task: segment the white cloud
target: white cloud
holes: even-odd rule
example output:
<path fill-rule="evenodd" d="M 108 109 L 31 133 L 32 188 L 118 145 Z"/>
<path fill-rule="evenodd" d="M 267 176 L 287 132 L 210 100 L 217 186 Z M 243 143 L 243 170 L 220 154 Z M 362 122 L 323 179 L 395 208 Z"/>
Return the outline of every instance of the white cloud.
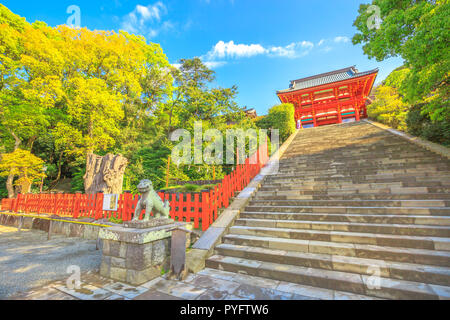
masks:
<path fill-rule="evenodd" d="M 261 55 L 265 55 L 273 57 L 280 57 L 295 58 L 307 55 L 314 46 L 313 42 L 305 41 L 294 43 L 284 46 L 271 46 L 266 48 L 260 44 L 235 44 L 234 40 L 226 43 L 224 41 L 220 41 L 202 58 L 207 61 L 212 61 L 216 59 L 233 58 L 246 58 Z"/>
<path fill-rule="evenodd" d="M 206 60 L 212 60 L 218 58 L 233 58 L 250 57 L 266 53 L 266 49 L 261 46 L 262 45 L 256 44 L 252 44 L 248 45 L 244 44 L 235 44 L 233 40 L 226 43 L 223 41 L 219 41 L 206 55 Z"/>
<path fill-rule="evenodd" d="M 268 50 L 270 56 L 280 57 L 295 58 L 306 56 L 311 51 L 314 46 L 313 42 L 305 41 L 304 41 L 296 43 L 292 43 L 284 47 L 270 47 Z"/>
<path fill-rule="evenodd" d="M 136 12 L 139 13 L 143 21 L 151 20 L 154 19 L 158 21 L 162 20 L 161 19 L 161 12 L 167 10 L 162 2 L 157 2 L 157 3 L 153 5 L 143 6 L 138 4 L 135 9 Z"/>
<path fill-rule="evenodd" d="M 338 36 L 334 38 L 334 42 L 339 43 L 346 43 L 350 41 L 350 39 L 348 37 L 344 36 Z"/>
<path fill-rule="evenodd" d="M 207 61 L 203 63 L 210 69 L 213 69 L 218 68 L 225 65 L 226 63 L 226 61 Z"/>
<path fill-rule="evenodd" d="M 171 25 L 170 22 L 163 22 L 162 27 L 156 24 L 161 22 L 162 16 L 166 14 L 167 10 L 164 4 L 160 0 L 154 4 L 146 6 L 140 5 L 136 5 L 135 9 L 124 17 L 121 24 L 121 28 L 126 31 L 131 33 L 143 35 L 149 38 L 155 37 L 159 32 L 161 28 L 165 30 Z"/>
<path fill-rule="evenodd" d="M 330 52 L 333 48 L 329 44 L 330 42 L 339 43 L 345 43 L 350 41 L 349 37 L 341 36 L 330 39 L 321 39 L 316 45 L 310 41 L 293 42 L 285 46 L 264 46 L 260 44 L 240 44 L 236 43 L 232 40 L 228 42 L 220 41 L 215 44 L 209 52 L 199 58 L 210 68 L 216 68 L 226 64 L 226 59 L 231 59 L 248 58 L 256 56 L 263 56 L 295 59 L 303 57 L 309 54 L 314 49 L 324 52 Z"/>

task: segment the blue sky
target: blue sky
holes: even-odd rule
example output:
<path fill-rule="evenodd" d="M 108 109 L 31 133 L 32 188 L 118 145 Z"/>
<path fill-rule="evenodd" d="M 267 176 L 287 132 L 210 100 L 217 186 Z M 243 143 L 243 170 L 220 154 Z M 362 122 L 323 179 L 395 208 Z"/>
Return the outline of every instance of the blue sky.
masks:
<path fill-rule="evenodd" d="M 173 0 L 149 1 L 142 0 L 134 1 L 115 0 L 25 1 L 9 0 L 0 2 L 15 13 L 26 18 L 30 23 L 40 19 L 52 26 L 65 24 L 70 14 L 65 12 L 70 5 L 77 5 L 81 11 L 81 26 L 91 29 L 114 30 L 122 29 L 144 35 L 149 41 L 160 43 L 170 62 L 175 65 L 180 58 L 199 57 L 217 73 L 214 86 L 229 87 L 237 84 L 239 92 L 237 99 L 238 105 L 255 108 L 260 115 L 265 114 L 270 107 L 279 102 L 275 92 L 288 87 L 290 80 L 355 65 L 361 72 L 378 67 L 380 71 L 377 82 L 381 81 L 394 69 L 402 64 L 400 57 L 381 62 L 370 60 L 364 55 L 361 46 L 352 46 L 351 39 L 356 30 L 352 25 L 357 15 L 359 4 L 368 0 L 194 0 L 185 1 Z"/>

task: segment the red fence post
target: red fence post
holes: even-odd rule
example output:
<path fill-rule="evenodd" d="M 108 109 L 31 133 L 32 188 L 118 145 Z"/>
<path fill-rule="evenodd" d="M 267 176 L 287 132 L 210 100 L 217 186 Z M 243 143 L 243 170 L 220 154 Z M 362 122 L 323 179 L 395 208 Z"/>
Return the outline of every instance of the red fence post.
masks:
<path fill-rule="evenodd" d="M 202 192 L 202 230 L 205 231 L 207 230 L 210 224 L 209 217 L 210 213 L 210 209 L 209 196 L 208 192 Z"/>
<path fill-rule="evenodd" d="M 194 218 L 194 228 L 199 228 L 200 209 L 199 193 L 195 193 L 194 196 L 194 214 L 193 212 Z"/>
<path fill-rule="evenodd" d="M 103 193 L 97 193 L 95 197 L 95 210 L 94 208 L 95 214 L 95 220 L 98 220 L 103 218 Z"/>
<path fill-rule="evenodd" d="M 77 193 L 74 198 L 73 203 L 72 212 L 73 218 L 78 218 L 80 213 L 80 206 L 81 198 L 81 194 Z"/>

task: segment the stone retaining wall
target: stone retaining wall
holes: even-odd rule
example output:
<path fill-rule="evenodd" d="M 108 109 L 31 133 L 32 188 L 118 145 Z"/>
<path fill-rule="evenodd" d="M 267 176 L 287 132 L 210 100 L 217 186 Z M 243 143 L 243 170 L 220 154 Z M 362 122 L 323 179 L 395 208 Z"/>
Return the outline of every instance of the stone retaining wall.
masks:
<path fill-rule="evenodd" d="M 63 235 L 67 237 L 76 237 L 91 240 L 97 240 L 101 226 L 83 224 L 71 222 L 72 220 L 68 218 L 55 217 L 55 219 L 62 220 L 68 220 L 66 221 L 52 221 L 52 227 L 51 234 L 56 234 Z M 22 229 L 29 229 L 40 230 L 48 232 L 50 224 L 50 220 L 37 217 L 31 217 L 23 216 L 23 222 Z M 15 227 L 19 228 L 20 220 L 20 216 L 1 213 L 0 216 L 0 225 Z M 81 222 L 92 223 L 96 221 L 93 219 L 78 219 L 77 222 Z M 103 222 L 98 222 L 96 223 L 103 224 Z M 106 224 L 111 225 L 111 222 Z"/>

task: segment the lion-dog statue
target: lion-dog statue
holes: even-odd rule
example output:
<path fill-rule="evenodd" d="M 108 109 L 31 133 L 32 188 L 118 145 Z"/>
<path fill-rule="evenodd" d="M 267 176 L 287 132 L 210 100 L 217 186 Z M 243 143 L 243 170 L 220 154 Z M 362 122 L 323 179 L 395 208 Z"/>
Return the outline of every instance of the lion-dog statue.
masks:
<path fill-rule="evenodd" d="M 163 202 L 159 195 L 158 195 L 154 189 L 151 180 L 145 179 L 138 184 L 137 189 L 141 195 L 141 197 L 137 204 L 134 215 L 133 221 L 138 221 L 142 210 L 146 210 L 145 216 L 143 221 L 149 221 L 151 217 L 151 213 L 153 212 L 155 218 L 158 218 L 162 216 L 166 218 L 170 218 L 170 205 L 168 201 Z"/>

